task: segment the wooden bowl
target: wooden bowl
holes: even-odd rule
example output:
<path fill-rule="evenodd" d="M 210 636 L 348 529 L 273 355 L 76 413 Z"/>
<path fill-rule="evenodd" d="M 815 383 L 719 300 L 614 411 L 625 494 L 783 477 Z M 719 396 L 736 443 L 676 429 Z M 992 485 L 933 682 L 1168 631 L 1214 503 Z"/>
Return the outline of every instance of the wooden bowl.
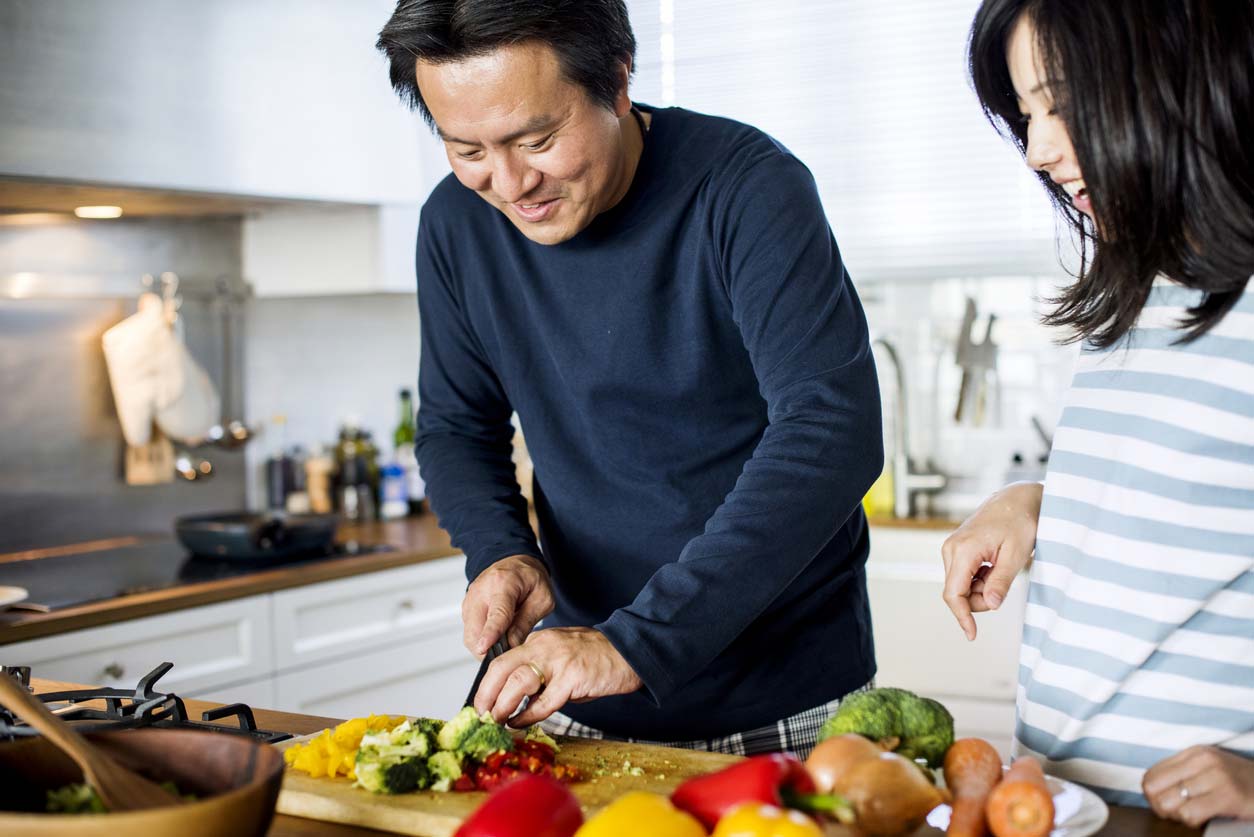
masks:
<path fill-rule="evenodd" d="M 81 770 L 66 756 L 42 737 L 0 743 L 0 833 L 9 837 L 58 837 L 71 833 L 85 837 L 115 837 L 122 834 L 192 837 L 261 837 L 270 826 L 285 767 L 279 750 L 243 736 L 194 730 L 138 729 L 91 733 L 86 737 L 118 761 L 156 781 L 173 781 L 182 793 L 196 795 L 198 800 L 181 805 L 141 811 L 98 814 L 44 814 L 45 791 L 82 780 Z"/>

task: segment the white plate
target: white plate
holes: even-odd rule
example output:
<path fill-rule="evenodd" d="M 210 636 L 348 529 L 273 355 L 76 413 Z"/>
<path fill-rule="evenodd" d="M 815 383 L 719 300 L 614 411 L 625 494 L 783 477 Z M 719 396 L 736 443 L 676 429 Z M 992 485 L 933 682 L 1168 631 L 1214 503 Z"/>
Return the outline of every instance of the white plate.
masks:
<path fill-rule="evenodd" d="M 24 600 L 28 597 L 28 591 L 24 588 L 8 586 L 0 586 L 0 610 Z"/>
<path fill-rule="evenodd" d="M 1105 825 L 1109 815 L 1107 804 L 1092 791 L 1079 785 L 1047 775 L 1046 782 L 1053 796 L 1055 819 L 1051 837 L 1087 837 L 1096 833 Z M 951 812 L 950 805 L 941 805 L 932 811 L 927 818 L 928 825 L 943 831 L 948 827 Z"/>

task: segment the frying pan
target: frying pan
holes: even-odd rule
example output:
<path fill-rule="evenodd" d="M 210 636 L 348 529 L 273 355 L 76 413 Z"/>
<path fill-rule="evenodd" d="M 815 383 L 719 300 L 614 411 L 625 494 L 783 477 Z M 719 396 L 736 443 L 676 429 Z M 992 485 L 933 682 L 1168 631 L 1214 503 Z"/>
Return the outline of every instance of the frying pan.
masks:
<path fill-rule="evenodd" d="M 239 512 L 183 516 L 175 520 L 175 531 L 180 542 L 195 556 L 242 561 L 274 561 L 301 555 L 327 552 L 332 546 L 338 522 L 336 515 L 290 515 L 279 512 L 252 513 Z"/>

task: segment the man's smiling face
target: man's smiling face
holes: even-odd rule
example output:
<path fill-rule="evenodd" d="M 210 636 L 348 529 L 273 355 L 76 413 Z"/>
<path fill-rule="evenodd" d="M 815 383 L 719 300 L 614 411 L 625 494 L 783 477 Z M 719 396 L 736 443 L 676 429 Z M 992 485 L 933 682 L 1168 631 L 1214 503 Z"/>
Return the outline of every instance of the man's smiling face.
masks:
<path fill-rule="evenodd" d="M 569 240 L 589 225 L 597 215 L 616 204 L 626 192 L 634 166 L 626 148 L 622 121 L 631 109 L 627 93 L 627 66 L 623 68 L 621 92 L 612 111 L 591 99 L 584 89 L 564 78 L 556 52 L 546 45 L 529 42 L 503 47 L 486 54 L 452 62 L 416 64 L 416 79 L 424 100 L 436 124 L 453 171 L 460 182 L 502 212 L 529 240 L 548 245 Z"/>

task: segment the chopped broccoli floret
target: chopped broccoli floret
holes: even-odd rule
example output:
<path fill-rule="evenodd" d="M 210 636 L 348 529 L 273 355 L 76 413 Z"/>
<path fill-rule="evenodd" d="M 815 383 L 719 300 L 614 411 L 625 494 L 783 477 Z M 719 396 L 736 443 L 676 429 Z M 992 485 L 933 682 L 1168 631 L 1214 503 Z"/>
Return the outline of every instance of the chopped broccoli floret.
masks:
<path fill-rule="evenodd" d="M 430 786 L 433 791 L 447 791 L 451 789 L 453 783 L 462 776 L 461 760 L 455 753 L 445 750 L 441 750 L 432 755 L 426 762 L 431 782 Z"/>
<path fill-rule="evenodd" d="M 421 731 L 428 733 L 434 741 L 439 734 L 445 723 L 443 720 L 423 717 L 414 720 L 412 723 L 415 728 Z"/>
<path fill-rule="evenodd" d="M 393 747 L 407 755 L 422 757 L 427 757 L 436 750 L 436 736 L 428 730 L 406 723 L 393 730 L 391 741 Z"/>
<path fill-rule="evenodd" d="M 107 809 L 97 793 L 90 785 L 83 783 L 72 783 L 46 792 L 46 799 L 45 808 L 48 813 L 80 814 L 85 813 L 106 813 Z"/>
<path fill-rule="evenodd" d="M 459 752 L 464 756 L 480 761 L 485 759 L 494 752 L 514 750 L 514 740 L 511 731 L 505 727 L 494 722 L 489 721 L 483 723 L 472 732 L 464 741 Z"/>
<path fill-rule="evenodd" d="M 841 702 L 836 713 L 823 725 L 820 739 L 848 733 L 857 733 L 891 747 L 905 757 L 912 759 L 921 758 L 934 767 L 940 764 L 954 737 L 952 716 L 940 703 L 899 688 L 879 688 L 847 695 Z"/>
<path fill-rule="evenodd" d="M 359 748 L 377 750 L 382 756 L 392 756 L 425 757 L 435 750 L 435 743 L 432 734 L 406 721 L 391 730 L 371 731 L 362 737 Z"/>
<path fill-rule="evenodd" d="M 458 751 L 474 731 L 483 724 L 483 720 L 471 705 L 462 708 L 459 712 L 440 729 L 437 738 L 439 748 L 443 750 Z"/>
<path fill-rule="evenodd" d="M 398 794 L 412 791 L 430 785 L 430 775 L 425 761 L 422 757 L 387 754 L 381 754 L 377 748 L 363 748 L 358 751 L 355 764 L 356 785 L 375 793 Z"/>
<path fill-rule="evenodd" d="M 554 752 L 560 752 L 560 745 L 550 736 L 543 730 L 539 724 L 535 724 L 527 728 L 524 739 L 527 741 L 533 741 L 545 744 L 553 748 Z"/>

